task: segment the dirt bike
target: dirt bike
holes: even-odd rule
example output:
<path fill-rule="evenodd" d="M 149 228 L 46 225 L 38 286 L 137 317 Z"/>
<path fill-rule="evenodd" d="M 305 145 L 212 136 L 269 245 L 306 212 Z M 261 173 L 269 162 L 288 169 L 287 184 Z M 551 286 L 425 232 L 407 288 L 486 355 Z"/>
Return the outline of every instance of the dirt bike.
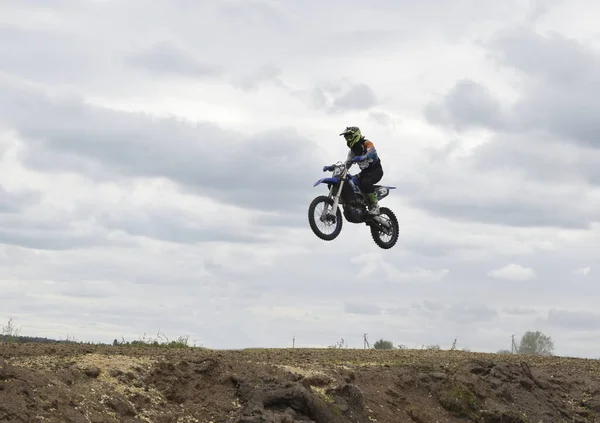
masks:
<path fill-rule="evenodd" d="M 314 183 L 313 188 L 322 183 L 329 187 L 329 194 L 316 197 L 310 204 L 308 210 L 308 216 L 309 224 L 314 234 L 321 239 L 327 241 L 332 241 L 340 234 L 343 224 L 341 208 L 345 218 L 348 222 L 357 224 L 364 223 L 369 227 L 374 242 L 382 249 L 390 249 L 397 243 L 399 232 L 399 226 L 395 214 L 388 207 L 380 207 L 380 215 L 368 215 L 368 200 L 358 187 L 359 181 L 357 175 L 351 175 L 348 171 L 350 163 L 337 162 L 333 165 L 324 167 L 323 171 L 332 171 L 332 176 L 320 179 Z M 376 194 L 379 201 L 388 196 L 391 189 L 397 188 L 392 186 L 374 185 Z M 322 223 L 329 228 L 333 228 L 332 233 L 326 233 L 318 227 L 318 223 Z M 323 210 L 317 220 L 315 214 L 317 206 L 323 202 Z M 383 241 L 382 235 L 389 236 L 389 240 Z"/>

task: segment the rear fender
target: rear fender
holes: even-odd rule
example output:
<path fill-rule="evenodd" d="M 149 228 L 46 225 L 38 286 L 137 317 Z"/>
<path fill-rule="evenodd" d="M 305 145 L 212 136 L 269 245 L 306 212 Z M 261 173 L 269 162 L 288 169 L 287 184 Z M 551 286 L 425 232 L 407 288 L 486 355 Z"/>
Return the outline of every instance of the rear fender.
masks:
<path fill-rule="evenodd" d="M 396 189 L 396 187 L 392 186 L 375 185 L 374 188 L 375 188 L 375 192 L 377 196 L 378 200 L 380 200 L 388 196 L 390 192 L 391 189 Z"/>

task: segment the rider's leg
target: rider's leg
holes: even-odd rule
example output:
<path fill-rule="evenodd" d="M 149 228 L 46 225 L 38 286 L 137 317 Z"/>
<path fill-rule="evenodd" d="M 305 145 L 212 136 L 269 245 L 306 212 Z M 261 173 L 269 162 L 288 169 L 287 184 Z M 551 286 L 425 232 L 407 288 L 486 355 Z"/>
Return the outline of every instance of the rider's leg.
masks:
<path fill-rule="evenodd" d="M 360 173 L 360 182 L 359 186 L 361 190 L 365 195 L 370 205 L 369 209 L 369 214 L 379 214 L 379 207 L 377 197 L 374 191 L 374 184 L 378 182 L 382 179 L 383 174 L 383 170 L 381 166 L 378 166 L 372 170 L 368 168 Z"/>

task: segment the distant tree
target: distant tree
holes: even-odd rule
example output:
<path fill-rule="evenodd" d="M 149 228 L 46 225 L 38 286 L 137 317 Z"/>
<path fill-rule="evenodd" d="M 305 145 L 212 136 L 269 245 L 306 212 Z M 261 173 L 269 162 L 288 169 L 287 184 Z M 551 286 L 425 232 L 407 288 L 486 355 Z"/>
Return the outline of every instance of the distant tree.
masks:
<path fill-rule="evenodd" d="M 457 346 L 456 348 L 457 344 L 457 338 L 455 338 L 450 349 L 452 351 L 456 350 Z"/>
<path fill-rule="evenodd" d="M 511 354 L 513 353 L 509 350 L 505 349 L 501 349 L 497 351 L 497 354 Z"/>
<path fill-rule="evenodd" d="M 518 354 L 545 355 L 553 355 L 554 349 L 554 343 L 550 336 L 548 336 L 539 331 L 527 331 L 522 336 L 518 350 Z"/>
<path fill-rule="evenodd" d="M 0 333 L 0 339 L 4 342 L 19 342 L 20 334 L 21 329 L 17 329 L 12 318 L 10 318 L 7 323 L 7 324 L 2 326 L 2 330 Z"/>
<path fill-rule="evenodd" d="M 394 346 L 392 342 L 387 340 L 381 339 L 377 341 L 376 341 L 373 346 L 374 349 L 394 349 Z"/>

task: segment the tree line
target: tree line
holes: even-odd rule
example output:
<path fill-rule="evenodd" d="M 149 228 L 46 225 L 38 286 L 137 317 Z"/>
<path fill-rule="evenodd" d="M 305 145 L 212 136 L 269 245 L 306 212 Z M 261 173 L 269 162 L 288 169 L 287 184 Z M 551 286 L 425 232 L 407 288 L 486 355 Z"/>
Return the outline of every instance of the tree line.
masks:
<path fill-rule="evenodd" d="M 521 354 L 544 355 L 549 356 L 554 354 L 554 343 L 551 337 L 539 331 L 527 331 L 522 336 L 519 343 L 512 341 L 511 350 L 503 349 L 497 351 L 498 354 Z M 75 343 L 75 339 L 58 340 L 41 337 L 20 336 L 21 329 L 16 327 L 12 319 L 9 319 L 8 323 L 2 326 L 0 332 L 0 343 L 16 342 L 17 343 Z M 112 346 L 125 346 L 129 345 L 134 346 L 144 345 L 157 346 L 184 347 L 188 346 L 188 337 L 185 336 L 169 342 L 159 331 L 157 338 L 143 339 L 130 342 L 114 340 Z M 391 340 L 380 339 L 375 342 L 372 347 L 369 345 L 365 335 L 365 348 L 370 348 L 379 350 L 406 349 L 407 347 L 401 344 L 395 346 Z M 342 340 L 333 345 L 328 348 L 349 348 L 342 337 Z M 441 350 L 440 346 L 436 344 L 431 345 L 422 345 L 422 349 L 431 350 Z M 450 350 L 456 350 L 457 340 L 455 338 Z M 466 347 L 461 351 L 469 351 Z"/>
<path fill-rule="evenodd" d="M 520 354 L 543 355 L 547 356 L 554 355 L 554 343 L 551 337 L 539 331 L 527 331 L 522 336 L 519 342 L 514 342 L 510 349 L 501 349 L 496 352 L 499 354 Z M 381 338 L 373 344 L 372 349 L 384 350 L 399 349 L 404 349 L 407 347 L 401 344 L 395 346 L 392 341 Z M 441 350 L 440 346 L 436 344 L 427 346 L 423 345 L 422 349 L 433 350 Z M 330 346 L 330 348 L 347 348 L 343 339 L 335 345 Z M 455 339 L 450 350 L 456 350 L 457 339 Z M 470 351 L 463 347 L 462 351 Z"/>

